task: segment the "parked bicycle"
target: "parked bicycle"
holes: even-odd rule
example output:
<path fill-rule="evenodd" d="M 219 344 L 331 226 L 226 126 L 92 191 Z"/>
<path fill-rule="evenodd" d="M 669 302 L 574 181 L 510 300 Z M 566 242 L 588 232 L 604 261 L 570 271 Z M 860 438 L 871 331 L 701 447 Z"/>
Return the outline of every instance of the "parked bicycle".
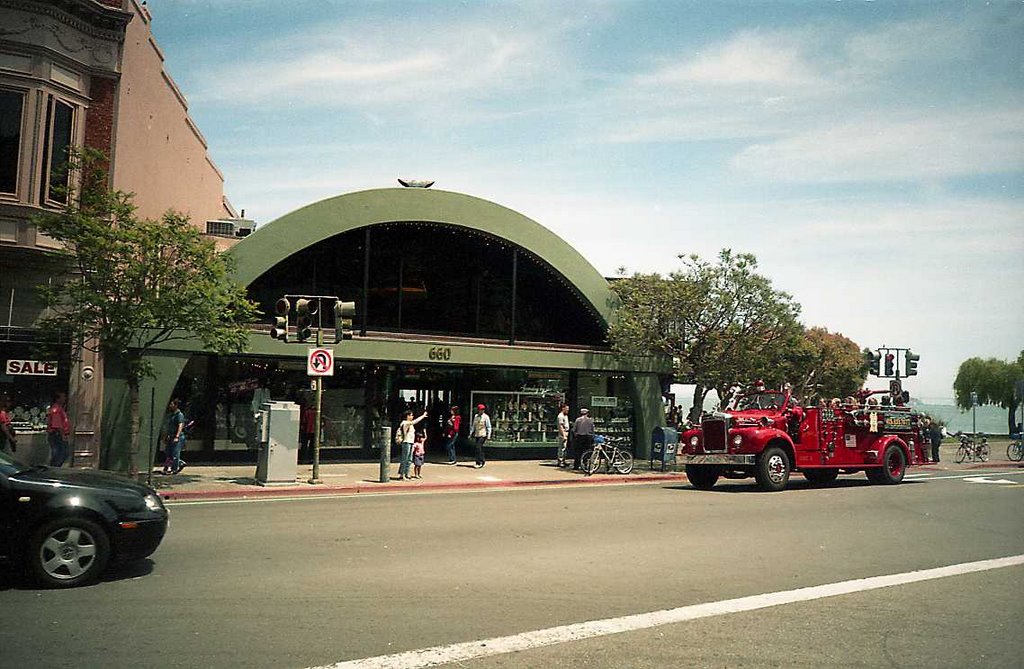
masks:
<path fill-rule="evenodd" d="M 1024 434 L 1017 434 L 1015 439 L 1012 438 L 1007 448 L 1007 456 L 1009 460 L 1017 462 L 1024 460 Z"/>
<path fill-rule="evenodd" d="M 987 438 L 984 434 L 976 435 L 967 435 L 959 431 L 956 436 L 960 439 L 960 444 L 957 451 L 956 460 L 959 464 L 967 460 L 984 462 L 988 461 L 990 452 Z"/>
<path fill-rule="evenodd" d="M 581 468 L 588 477 L 603 468 L 605 473 L 609 473 L 613 470 L 621 474 L 627 474 L 631 472 L 633 467 L 633 455 L 628 449 L 628 440 L 606 438 L 597 434 L 594 438 L 594 448 L 584 452 L 581 457 Z"/>

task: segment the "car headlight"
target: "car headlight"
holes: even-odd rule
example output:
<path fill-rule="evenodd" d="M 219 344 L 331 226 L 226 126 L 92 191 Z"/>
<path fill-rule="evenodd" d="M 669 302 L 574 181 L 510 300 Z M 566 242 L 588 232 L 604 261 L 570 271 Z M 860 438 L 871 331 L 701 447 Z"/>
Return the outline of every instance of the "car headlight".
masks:
<path fill-rule="evenodd" d="M 150 510 L 155 511 L 164 509 L 163 503 L 158 494 L 149 494 L 145 496 L 144 500 L 146 507 Z"/>
<path fill-rule="evenodd" d="M 689 444 L 692 447 L 696 447 L 699 443 L 699 437 L 695 435 L 690 437 Z"/>
<path fill-rule="evenodd" d="M 738 447 L 741 446 L 743 440 L 742 439 L 742 435 L 738 434 L 737 434 L 732 437 L 732 443 L 734 447 Z"/>

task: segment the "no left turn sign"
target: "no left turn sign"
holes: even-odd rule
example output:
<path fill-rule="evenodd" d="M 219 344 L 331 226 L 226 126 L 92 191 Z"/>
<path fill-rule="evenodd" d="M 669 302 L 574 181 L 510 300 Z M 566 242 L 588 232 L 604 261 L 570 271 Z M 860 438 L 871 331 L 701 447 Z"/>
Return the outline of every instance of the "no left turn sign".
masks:
<path fill-rule="evenodd" d="M 312 377 L 333 376 L 334 362 L 334 355 L 332 349 L 322 348 L 308 348 L 307 369 L 307 375 Z"/>

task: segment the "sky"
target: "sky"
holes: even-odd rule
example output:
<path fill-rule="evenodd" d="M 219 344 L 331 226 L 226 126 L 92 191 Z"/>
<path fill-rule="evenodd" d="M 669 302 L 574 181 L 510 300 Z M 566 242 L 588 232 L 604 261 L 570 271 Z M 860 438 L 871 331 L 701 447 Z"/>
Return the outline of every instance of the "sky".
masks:
<path fill-rule="evenodd" d="M 681 267 L 679 255 L 715 256 L 723 247 L 756 255 L 761 273 L 802 305 L 801 322 L 844 334 L 863 348 L 903 347 L 920 354 L 919 373 L 903 386 L 928 401 L 951 400 L 957 367 L 968 357 L 1015 359 L 1024 346 L 1024 2 L 651 1 L 435 2 L 406 1 L 148 0 L 156 39 L 225 180 L 225 195 L 260 226 L 315 201 L 358 190 L 397 186 L 397 178 L 435 180 L 434 188 L 474 195 L 521 212 L 565 239 L 607 277 L 620 271 L 668 273 Z"/>

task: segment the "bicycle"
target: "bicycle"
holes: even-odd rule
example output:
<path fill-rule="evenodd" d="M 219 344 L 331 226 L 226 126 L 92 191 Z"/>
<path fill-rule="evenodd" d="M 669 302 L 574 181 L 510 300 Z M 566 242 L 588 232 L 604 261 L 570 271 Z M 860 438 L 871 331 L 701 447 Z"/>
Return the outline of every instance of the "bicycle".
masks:
<path fill-rule="evenodd" d="M 597 434 L 594 438 L 594 448 L 584 452 L 581 457 L 581 468 L 587 476 L 594 474 L 603 466 L 605 473 L 609 473 L 613 470 L 621 474 L 629 474 L 633 468 L 633 455 L 626 449 L 624 440 L 617 440 L 607 439 Z"/>
<path fill-rule="evenodd" d="M 1024 435 L 1018 435 L 1015 440 L 1012 439 L 1007 448 L 1007 458 L 1012 461 L 1019 462 L 1024 460 Z"/>
<path fill-rule="evenodd" d="M 959 431 L 957 435 L 961 441 L 957 451 L 956 458 L 957 463 L 961 463 L 966 460 L 973 461 L 988 462 L 990 451 L 986 435 L 980 435 L 980 441 L 975 441 L 975 437 L 966 435 Z"/>

